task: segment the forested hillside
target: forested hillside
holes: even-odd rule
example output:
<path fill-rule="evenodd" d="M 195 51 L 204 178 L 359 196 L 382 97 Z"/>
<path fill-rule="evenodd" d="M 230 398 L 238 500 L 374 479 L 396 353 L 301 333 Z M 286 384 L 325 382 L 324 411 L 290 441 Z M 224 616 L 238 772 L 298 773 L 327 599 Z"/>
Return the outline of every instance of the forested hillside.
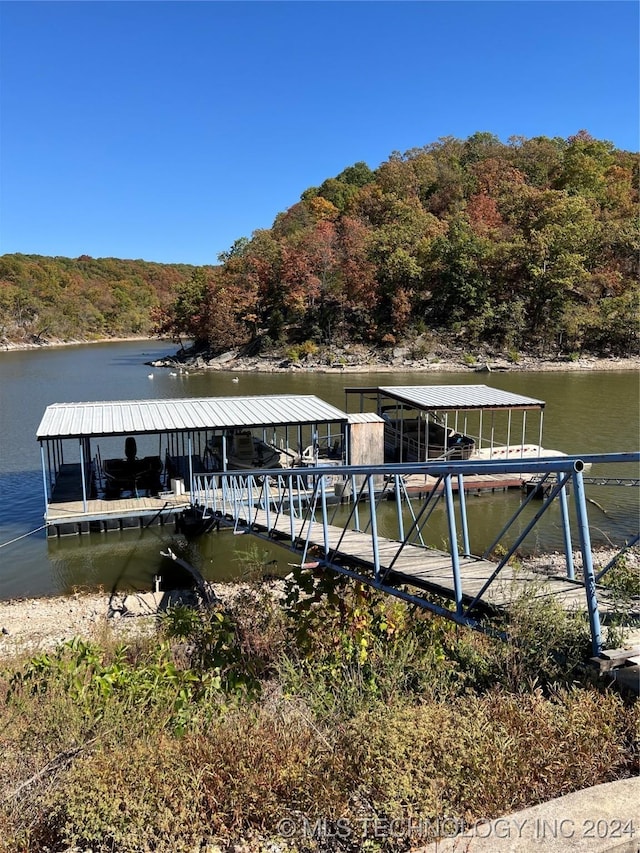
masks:
<path fill-rule="evenodd" d="M 448 137 L 402 154 L 395 152 L 374 171 L 361 161 L 302 193 L 299 202 L 277 216 L 272 227 L 238 240 L 215 266 L 199 267 L 83 257 L 76 259 L 15 255 L 0 256 L 0 339 L 21 340 L 40 338 L 82 338 L 157 333 L 191 337 L 214 351 L 245 344 L 262 351 L 294 346 L 310 352 L 327 344 L 361 343 L 378 348 L 408 342 L 428 349 L 434 340 L 448 339 L 469 347 L 485 345 L 507 352 L 553 355 L 562 353 L 637 354 L 638 345 L 638 265 L 640 254 L 638 187 L 639 157 L 581 131 L 571 138 L 511 138 L 506 144 L 490 133 L 477 133 L 465 140 Z"/>
<path fill-rule="evenodd" d="M 346 341 L 384 346 L 419 339 L 427 348 L 435 337 L 447 336 L 470 346 L 485 344 L 508 351 L 552 354 L 585 352 L 624 355 L 638 350 L 638 154 L 621 151 L 583 131 L 570 138 L 513 138 L 505 145 L 491 133 L 476 133 L 465 141 L 447 137 L 424 147 L 393 154 L 374 171 L 361 161 L 302 193 L 300 202 L 278 215 L 272 227 L 236 242 L 216 269 L 196 271 L 168 311 L 161 326 L 164 331 L 189 334 L 214 350 L 249 341 L 262 350 L 294 343 L 311 348 Z"/>
<path fill-rule="evenodd" d="M 86 255 L 75 259 L 15 254 L 0 256 L 0 341 L 26 342 L 56 339 L 65 340 L 92 339 L 110 336 L 152 335 L 159 306 L 170 304 L 181 284 L 190 280 L 194 267 L 183 265 L 165 265 L 138 260 L 94 259 Z"/>

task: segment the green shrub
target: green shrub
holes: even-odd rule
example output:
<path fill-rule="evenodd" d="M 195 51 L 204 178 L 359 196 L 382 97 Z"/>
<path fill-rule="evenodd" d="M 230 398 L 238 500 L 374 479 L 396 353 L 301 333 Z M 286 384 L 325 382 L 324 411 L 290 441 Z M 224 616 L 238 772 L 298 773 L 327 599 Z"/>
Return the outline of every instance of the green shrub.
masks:
<path fill-rule="evenodd" d="M 354 583 L 330 573 L 295 570 L 287 585 L 284 605 L 289 624 L 289 644 L 281 660 L 280 675 L 284 688 L 288 693 L 304 696 L 314 711 L 322 717 L 327 715 L 350 716 L 363 707 L 379 701 L 389 702 L 399 697 L 444 694 L 451 690 L 455 676 L 443 650 L 443 638 L 453 627 L 423 610 L 412 611 L 405 603 L 362 584 Z"/>
<path fill-rule="evenodd" d="M 445 653 L 456 662 L 456 672 L 461 684 L 476 691 L 483 691 L 496 684 L 516 692 L 526 692 L 541 686 L 545 691 L 559 684 L 570 685 L 579 682 L 586 685 L 594 684 L 595 675 L 587 663 L 591 655 L 591 640 L 590 627 L 586 613 L 581 611 L 567 611 L 556 601 L 544 593 L 544 580 L 537 584 L 528 581 L 523 591 L 518 579 L 518 564 L 510 561 L 515 571 L 512 591 L 508 587 L 503 591 L 511 599 L 508 607 L 501 616 L 485 617 L 484 622 L 486 634 L 459 628 L 455 634 L 448 635 L 451 641 L 445 644 Z M 500 559 L 504 550 L 500 546 L 494 550 L 494 559 Z"/>
<path fill-rule="evenodd" d="M 612 592 L 623 600 L 636 596 L 640 596 L 640 572 L 627 555 L 622 554 L 617 558 L 600 581 L 603 585 L 608 587 Z"/>
<path fill-rule="evenodd" d="M 299 347 L 294 345 L 290 347 L 286 350 L 286 358 L 292 362 L 296 362 L 300 361 L 301 355 L 301 351 Z"/>
<path fill-rule="evenodd" d="M 400 827 L 449 816 L 460 822 L 487 819 L 584 787 L 637 773 L 640 706 L 608 690 L 591 686 L 580 665 L 591 652 L 585 619 L 544 604 L 533 589 L 515 600 L 507 620 L 487 627 L 509 632 L 510 642 L 464 628 L 336 575 L 296 570 L 286 585 L 282 609 L 268 589 L 257 583 L 237 592 L 228 605 L 201 612 L 179 607 L 163 618 L 158 637 L 137 647 L 77 640 L 16 665 L 0 679 L 0 769 L 5 780 L 5 797 L 0 809 L 0 851 L 84 849 L 168 853 L 243 843 L 246 853 L 262 853 L 272 843 L 284 851 L 330 850 L 341 853 L 358 849 L 393 853 L 432 839 L 407 833 L 380 838 L 371 820 L 398 821 Z M 348 822 L 356 836 L 282 839 L 278 827 L 284 816 L 330 831 L 340 819 Z"/>
<path fill-rule="evenodd" d="M 299 347 L 300 356 L 305 357 L 312 356 L 318 353 L 319 349 L 318 345 L 314 341 L 310 340 L 305 340 Z"/>

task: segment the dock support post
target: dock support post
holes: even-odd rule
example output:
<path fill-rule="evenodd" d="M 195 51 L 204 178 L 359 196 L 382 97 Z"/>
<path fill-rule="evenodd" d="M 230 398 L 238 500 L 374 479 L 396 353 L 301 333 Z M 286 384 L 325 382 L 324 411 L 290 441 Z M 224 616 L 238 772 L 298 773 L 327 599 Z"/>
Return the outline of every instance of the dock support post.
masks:
<path fill-rule="evenodd" d="M 463 552 L 464 556 L 470 556 L 470 547 L 466 508 L 466 500 L 464 488 L 463 477 L 462 473 L 457 475 L 459 501 L 463 541 Z"/>
<path fill-rule="evenodd" d="M 592 641 L 592 652 L 595 657 L 602 653 L 602 637 L 596 590 L 596 584 L 593 566 L 589 528 L 582 470 L 583 466 L 581 462 L 576 462 L 576 469 L 573 474 L 574 492 L 583 565 L 584 582 L 586 594 Z"/>
<path fill-rule="evenodd" d="M 400 475 L 394 475 L 395 485 L 395 489 L 396 509 L 398 522 L 399 538 L 400 541 L 404 541 L 404 526 L 402 514 L 402 505 L 400 485 Z"/>
<path fill-rule="evenodd" d="M 55 482 L 55 477 L 53 476 L 52 461 L 50 445 L 50 441 L 47 441 L 47 469 L 49 486 L 52 490 Z M 42 457 L 43 467 L 43 473 L 44 471 L 44 457 Z M 41 449 L 43 446 L 41 443 Z"/>
<path fill-rule="evenodd" d="M 85 466 L 85 462 L 84 443 L 81 438 L 79 441 L 80 452 L 81 474 L 82 485 L 83 505 L 83 512 L 86 514 L 88 510 L 86 489 Z"/>
<path fill-rule="evenodd" d="M 374 569 L 375 582 L 379 582 L 380 578 L 380 561 L 378 537 L 377 526 L 377 505 L 375 499 L 374 476 L 368 473 L 367 477 L 370 508 L 371 528 L 372 543 L 373 547 Z"/>
<path fill-rule="evenodd" d="M 267 533 L 269 536 L 271 532 L 271 490 L 269 478 L 265 476 L 263 479 L 262 490 L 262 500 L 266 518 L 265 517 Z"/>
<path fill-rule="evenodd" d="M 567 574 L 568 578 L 573 580 L 575 576 L 571 539 L 570 522 L 568 510 L 568 505 L 566 491 L 566 487 L 563 487 L 559 494 L 563 532 L 563 536 Z M 561 482 L 561 476 L 558 472 L 556 481 Z"/>
<path fill-rule="evenodd" d="M 544 413 L 544 409 L 540 409 L 539 425 L 538 448 L 538 453 L 537 455 L 539 459 L 542 452 L 542 445 L 543 427 Z"/>
<path fill-rule="evenodd" d="M 42 468 L 43 482 L 45 505 L 45 511 L 49 501 L 49 494 L 47 480 L 47 475 L 45 463 L 44 447 L 41 441 L 40 445 L 41 457 Z"/>
<path fill-rule="evenodd" d="M 324 475 L 320 475 L 320 488 L 321 508 L 323 524 L 323 544 L 325 556 L 327 560 L 329 553 L 328 526 L 328 520 L 326 496 L 326 479 Z"/>
<path fill-rule="evenodd" d="M 452 565 L 456 611 L 458 615 L 462 615 L 462 590 L 456 528 L 455 517 L 455 512 L 451 479 L 451 474 L 446 474 L 444 480 L 448 527 Z"/>
<path fill-rule="evenodd" d="M 351 482 L 352 498 L 354 506 L 353 511 L 354 525 L 355 523 L 355 530 L 360 531 L 359 508 L 359 499 L 360 495 L 358 489 L 355 475 L 351 474 Z"/>
<path fill-rule="evenodd" d="M 287 493 L 289 505 L 289 512 L 290 540 L 293 544 L 295 540 L 294 517 L 294 513 L 293 509 L 294 505 L 294 500 L 292 484 L 292 477 L 287 477 Z M 298 514 L 301 519 L 302 517 L 302 511 L 300 495 L 301 493 L 301 483 L 299 475 L 297 475 L 298 485 L 297 491 L 298 503 Z"/>

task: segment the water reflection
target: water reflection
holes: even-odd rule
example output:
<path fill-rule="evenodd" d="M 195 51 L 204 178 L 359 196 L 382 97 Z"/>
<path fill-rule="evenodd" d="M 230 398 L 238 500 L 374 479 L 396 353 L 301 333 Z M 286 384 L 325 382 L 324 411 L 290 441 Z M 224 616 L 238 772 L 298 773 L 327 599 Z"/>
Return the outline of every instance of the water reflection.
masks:
<path fill-rule="evenodd" d="M 290 570 L 288 562 L 293 556 L 281 548 L 259 540 L 249 535 L 235 535 L 233 530 L 224 528 L 190 542 L 175 533 L 173 525 L 142 530 L 113 531 L 107 534 L 91 534 L 49 540 L 47 551 L 56 587 L 60 592 L 71 592 L 80 588 L 103 588 L 108 591 L 121 590 L 138 591 L 152 589 L 157 575 L 165 583 L 175 569 L 171 561 L 161 554 L 169 549 L 198 568 L 205 578 L 213 582 L 227 582 L 240 579 L 248 580 L 262 571 L 285 576 Z"/>

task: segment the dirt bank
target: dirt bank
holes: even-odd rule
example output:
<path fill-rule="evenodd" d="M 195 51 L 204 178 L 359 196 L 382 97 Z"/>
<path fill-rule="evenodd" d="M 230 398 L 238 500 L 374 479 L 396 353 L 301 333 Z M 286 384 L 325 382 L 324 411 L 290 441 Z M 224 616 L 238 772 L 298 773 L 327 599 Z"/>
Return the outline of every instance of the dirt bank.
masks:
<path fill-rule="evenodd" d="M 157 624 L 157 612 L 178 601 L 193 602 L 189 593 L 123 593 L 111 594 L 99 593 L 79 593 L 57 597 L 0 601 L 0 661 L 16 654 L 52 649 L 58 644 L 76 636 L 98 640 L 107 631 L 124 640 L 143 634 L 150 634 Z M 523 565 L 549 575 L 565 574 L 564 556 L 559 552 L 522 559 Z M 225 603 L 231 602 L 243 587 L 239 584 L 213 584 L 212 588 L 218 598 Z M 593 554 L 594 566 L 604 567 L 618 552 L 602 548 Z M 636 572 L 640 570 L 640 547 L 627 551 L 627 562 Z M 581 565 L 581 556 L 578 552 L 574 556 L 577 572 Z"/>

